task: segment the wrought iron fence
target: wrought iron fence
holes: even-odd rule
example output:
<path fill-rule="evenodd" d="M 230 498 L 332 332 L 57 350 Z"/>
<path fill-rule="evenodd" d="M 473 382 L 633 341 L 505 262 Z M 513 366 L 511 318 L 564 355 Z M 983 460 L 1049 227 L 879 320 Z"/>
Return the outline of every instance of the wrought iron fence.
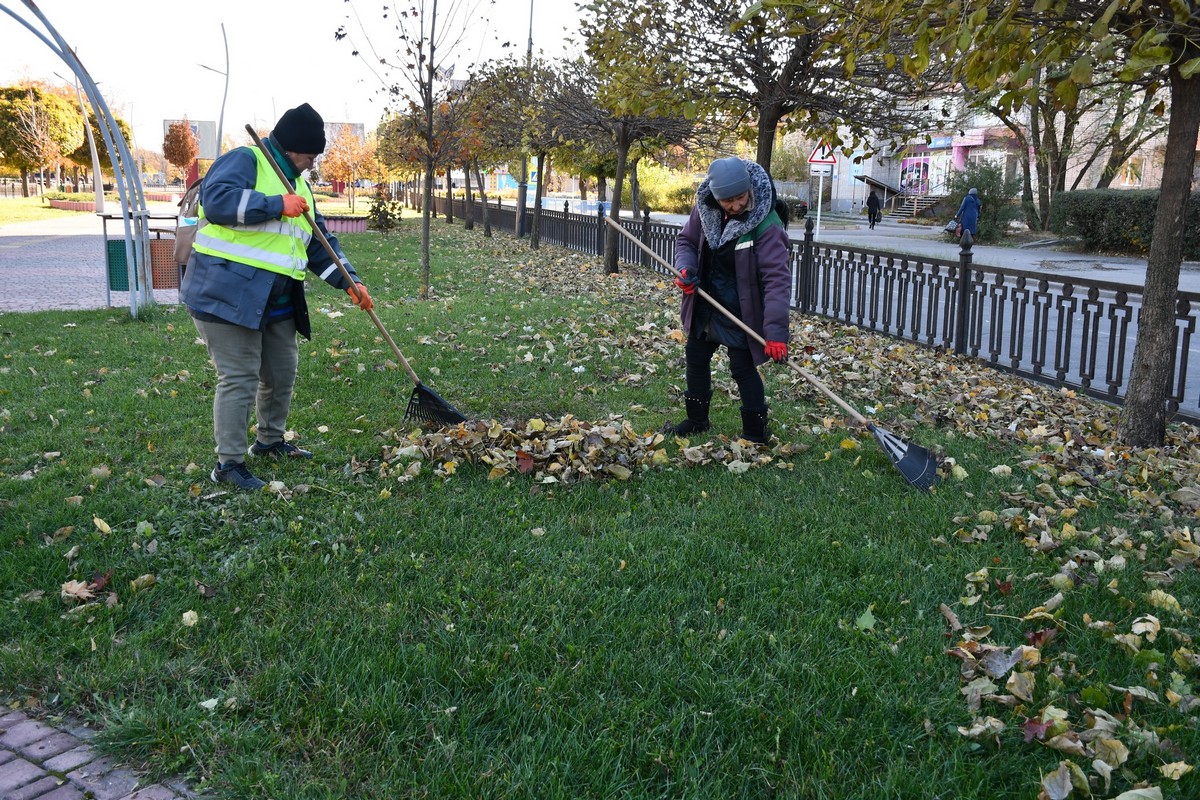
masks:
<path fill-rule="evenodd" d="M 974 264 L 970 242 L 964 238 L 958 262 L 840 245 L 825 245 L 814 242 L 812 220 L 806 221 L 804 237 L 791 240 L 792 308 L 923 345 L 942 348 L 975 358 L 992 367 L 1045 383 L 1072 388 L 1119 405 L 1129 377 L 1144 287 Z M 1168 411 L 1178 419 L 1200 424 L 1200 359 L 1191 359 L 1200 293 L 1177 292 Z M 606 231 L 602 205 L 596 215 L 542 210 L 539 239 L 590 254 L 603 255 Z M 640 220 L 626 219 L 624 225 L 666 262 L 672 263 L 679 225 L 651 220 L 647 211 Z M 629 240 L 618 237 L 618 259 L 667 273 Z M 515 209 L 489 207 L 493 227 L 515 232 Z M 466 217 L 466 203 L 455 199 L 454 215 Z M 446 198 L 437 198 L 436 208 L 444 214 Z M 475 219 L 481 221 L 481 205 L 474 203 Z"/>

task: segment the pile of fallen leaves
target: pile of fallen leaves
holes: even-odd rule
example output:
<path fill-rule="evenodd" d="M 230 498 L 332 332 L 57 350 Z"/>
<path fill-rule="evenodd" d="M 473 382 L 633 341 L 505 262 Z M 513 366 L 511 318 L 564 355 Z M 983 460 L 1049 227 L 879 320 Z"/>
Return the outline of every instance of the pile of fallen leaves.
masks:
<path fill-rule="evenodd" d="M 426 463 L 440 476 L 453 475 L 461 462 L 488 466 L 490 481 L 513 475 L 530 475 L 535 482 L 544 484 L 567 483 L 596 478 L 627 480 L 640 471 L 671 465 L 672 460 L 666 446 L 668 436 L 662 433 L 638 433 L 619 416 L 600 422 L 581 421 L 570 415 L 552 421 L 534 417 L 519 425 L 507 425 L 495 420 L 469 422 L 437 431 L 389 432 L 389 438 L 398 443 L 384 445 L 378 476 L 406 482 L 419 475 Z M 773 463 L 778 455 L 791 455 L 801 449 L 784 443 L 772 450 L 740 439 L 714 437 L 694 446 L 688 440 L 672 437 L 680 446 L 678 458 L 688 467 L 720 463 L 737 474 Z"/>

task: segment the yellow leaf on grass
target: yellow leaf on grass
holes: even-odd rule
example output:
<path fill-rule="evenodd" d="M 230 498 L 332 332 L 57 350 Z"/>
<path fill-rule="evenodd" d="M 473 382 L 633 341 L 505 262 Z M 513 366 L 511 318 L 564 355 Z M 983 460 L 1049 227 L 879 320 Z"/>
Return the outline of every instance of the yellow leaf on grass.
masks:
<path fill-rule="evenodd" d="M 131 589 L 136 592 L 153 587 L 156 583 L 156 576 L 152 574 L 145 574 L 135 579 L 130 582 Z"/>
<path fill-rule="evenodd" d="M 541 418 L 532 418 L 528 420 L 528 430 L 538 432 L 546 430 L 546 423 Z"/>
<path fill-rule="evenodd" d="M 628 480 L 632 474 L 631 470 L 621 465 L 615 464 L 608 464 L 605 468 L 609 473 L 620 480 Z"/>
<path fill-rule="evenodd" d="M 1009 678 L 1006 684 L 1006 689 L 1012 694 L 1021 700 L 1027 703 L 1033 703 L 1033 694 L 1036 687 L 1036 678 L 1033 672 L 1014 672 Z"/>
<path fill-rule="evenodd" d="M 107 535 L 111 533 L 111 527 L 102 519 L 97 516 L 93 516 L 93 522 L 96 528 L 102 533 Z"/>
<path fill-rule="evenodd" d="M 1129 758 L 1129 750 L 1121 741 L 1111 738 L 1098 738 L 1093 743 L 1093 747 L 1096 757 L 1114 768 L 1123 765 Z"/>
<path fill-rule="evenodd" d="M 1159 768 L 1160 772 L 1168 779 L 1176 781 L 1180 780 L 1184 775 L 1193 770 L 1193 767 L 1185 762 L 1180 761 L 1162 765 Z"/>
<path fill-rule="evenodd" d="M 841 440 L 840 445 L 841 449 L 848 450 L 858 449 L 859 445 L 858 441 L 848 437 Z"/>
<path fill-rule="evenodd" d="M 1172 595 L 1159 589 L 1154 589 L 1147 596 L 1147 600 L 1153 605 L 1161 609 L 1182 613 L 1182 609 L 1177 599 Z"/>

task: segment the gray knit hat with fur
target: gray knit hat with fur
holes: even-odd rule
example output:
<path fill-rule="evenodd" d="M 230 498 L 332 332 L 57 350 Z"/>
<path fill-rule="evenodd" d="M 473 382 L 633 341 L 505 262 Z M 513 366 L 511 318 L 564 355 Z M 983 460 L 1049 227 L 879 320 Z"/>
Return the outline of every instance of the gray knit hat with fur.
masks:
<path fill-rule="evenodd" d="M 709 189 L 717 200 L 722 200 L 738 196 L 751 190 L 751 180 L 746 166 L 742 159 L 735 157 L 729 157 L 716 160 L 711 165 L 708 172 Z"/>

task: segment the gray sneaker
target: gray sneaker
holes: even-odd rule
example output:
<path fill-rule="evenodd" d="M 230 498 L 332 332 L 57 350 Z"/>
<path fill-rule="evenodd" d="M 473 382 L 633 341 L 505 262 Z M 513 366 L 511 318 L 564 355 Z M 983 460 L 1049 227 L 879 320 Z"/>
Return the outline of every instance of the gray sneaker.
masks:
<path fill-rule="evenodd" d="M 243 490 L 252 491 L 261 490 L 267 484 L 252 474 L 244 463 L 219 464 L 211 471 L 210 478 L 214 483 L 230 483 Z"/>

